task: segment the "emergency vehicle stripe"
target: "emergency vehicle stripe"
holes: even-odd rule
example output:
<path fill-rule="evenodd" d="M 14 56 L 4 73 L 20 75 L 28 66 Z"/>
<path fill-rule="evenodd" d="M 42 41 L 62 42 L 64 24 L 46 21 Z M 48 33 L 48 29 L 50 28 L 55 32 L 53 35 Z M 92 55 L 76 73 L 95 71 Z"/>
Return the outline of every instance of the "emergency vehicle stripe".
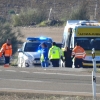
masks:
<path fill-rule="evenodd" d="M 83 55 L 85 53 L 75 53 L 78 55 Z"/>
<path fill-rule="evenodd" d="M 5 56 L 10 56 L 10 54 L 5 54 Z"/>
<path fill-rule="evenodd" d="M 3 52 L 4 50 L 5 49 L 1 48 L 0 52 Z"/>

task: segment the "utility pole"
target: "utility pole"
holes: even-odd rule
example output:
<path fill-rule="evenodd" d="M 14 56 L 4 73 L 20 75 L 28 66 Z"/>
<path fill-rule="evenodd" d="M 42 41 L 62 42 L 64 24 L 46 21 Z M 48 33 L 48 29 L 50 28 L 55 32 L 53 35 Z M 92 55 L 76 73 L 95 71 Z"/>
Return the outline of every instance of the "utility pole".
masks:
<path fill-rule="evenodd" d="M 50 8 L 50 10 L 48 20 L 49 22 L 50 19 L 52 8 Z"/>
<path fill-rule="evenodd" d="M 55 19 L 55 3 L 56 5 L 55 1 L 56 0 L 54 0 L 54 4 L 53 2 L 54 7 L 53 12 L 54 12 L 53 19 Z"/>
<path fill-rule="evenodd" d="M 95 10 L 94 14 L 94 18 L 96 21 L 97 17 L 97 10 L 98 4 L 98 0 L 96 0 Z"/>

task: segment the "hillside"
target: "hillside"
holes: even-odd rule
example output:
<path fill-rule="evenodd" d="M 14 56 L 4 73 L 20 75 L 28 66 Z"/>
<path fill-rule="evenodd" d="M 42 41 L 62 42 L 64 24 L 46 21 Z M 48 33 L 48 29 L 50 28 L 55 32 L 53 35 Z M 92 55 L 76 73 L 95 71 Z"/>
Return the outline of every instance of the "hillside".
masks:
<path fill-rule="evenodd" d="M 17 15 L 19 13 L 21 9 L 25 9 L 30 7 L 34 9 L 37 8 L 40 10 L 42 10 L 46 11 L 48 16 L 49 16 L 50 7 L 51 9 L 52 7 L 52 11 L 51 16 L 57 18 L 63 18 L 63 17 L 68 15 L 71 11 L 72 13 L 72 10 L 76 9 L 81 5 L 83 0 L 0 0 L 0 17 L 5 17 L 5 15 L 8 20 L 10 17 L 9 11 L 12 10 L 14 10 Z M 88 7 L 88 12 L 91 19 L 93 19 L 95 15 L 95 9 L 96 11 L 96 19 L 99 20 L 100 12 L 99 13 L 100 8 L 99 3 L 100 5 L 100 0 L 90 0 L 86 0 L 89 2 Z M 96 1 L 97 1 L 97 11 L 96 8 Z"/>

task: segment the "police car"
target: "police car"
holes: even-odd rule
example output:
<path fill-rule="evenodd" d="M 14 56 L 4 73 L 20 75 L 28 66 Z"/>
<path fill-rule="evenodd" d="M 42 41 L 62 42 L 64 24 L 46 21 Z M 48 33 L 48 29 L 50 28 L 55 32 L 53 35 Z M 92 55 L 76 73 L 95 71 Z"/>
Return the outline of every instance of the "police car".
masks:
<path fill-rule="evenodd" d="M 30 67 L 35 65 L 33 64 L 40 64 L 40 52 L 41 54 L 40 50 L 41 52 L 40 44 L 43 42 L 47 42 L 45 43 L 49 46 L 47 47 L 50 48 L 52 44 L 53 40 L 51 38 L 47 37 L 30 37 L 26 38 L 27 41 L 23 43 L 22 48 L 18 49 L 18 67 Z"/>

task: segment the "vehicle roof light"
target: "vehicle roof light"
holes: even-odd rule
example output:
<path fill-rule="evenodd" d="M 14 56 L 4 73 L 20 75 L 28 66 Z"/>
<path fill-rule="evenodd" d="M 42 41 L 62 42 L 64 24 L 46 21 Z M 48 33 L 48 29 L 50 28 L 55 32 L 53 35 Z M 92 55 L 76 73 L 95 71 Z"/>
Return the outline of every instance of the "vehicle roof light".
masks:
<path fill-rule="evenodd" d="M 39 37 L 40 40 L 45 40 L 49 38 L 44 37 L 40 36 L 42 37 Z"/>
<path fill-rule="evenodd" d="M 50 42 L 52 42 L 52 39 L 51 38 L 40 36 L 42 37 L 27 37 L 26 40 L 28 41 L 32 41 L 33 42 L 34 41 L 41 42 L 45 41 Z"/>

